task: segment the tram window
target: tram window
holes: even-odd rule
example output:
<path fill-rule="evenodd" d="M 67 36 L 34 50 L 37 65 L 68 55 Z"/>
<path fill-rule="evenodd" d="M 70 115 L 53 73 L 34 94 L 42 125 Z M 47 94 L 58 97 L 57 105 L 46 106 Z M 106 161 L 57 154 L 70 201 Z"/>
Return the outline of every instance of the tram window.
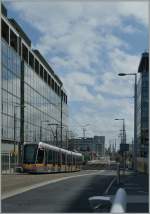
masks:
<path fill-rule="evenodd" d="M 56 156 L 55 158 L 56 154 L 55 156 L 55 151 L 53 151 L 53 163 L 55 163 L 55 162 Z"/>
<path fill-rule="evenodd" d="M 67 164 L 69 164 L 69 155 L 67 155 Z"/>
<path fill-rule="evenodd" d="M 69 164 L 71 164 L 71 155 L 69 155 Z"/>
<path fill-rule="evenodd" d="M 24 148 L 24 163 L 35 163 L 36 154 L 37 150 L 37 145 L 33 145 L 31 144 L 29 145 L 25 145 Z"/>
<path fill-rule="evenodd" d="M 71 164 L 71 155 L 68 155 L 67 158 L 67 163 L 70 164 Z"/>
<path fill-rule="evenodd" d="M 61 152 L 58 152 L 58 164 L 61 164 L 61 154 L 62 156 Z"/>
<path fill-rule="evenodd" d="M 43 163 L 44 155 L 44 150 L 39 149 L 38 151 L 37 162 L 38 163 Z"/>
<path fill-rule="evenodd" d="M 54 163 L 58 163 L 58 152 L 54 151 L 53 155 L 54 153 L 54 157 L 53 161 Z"/>
<path fill-rule="evenodd" d="M 47 165 L 48 161 L 48 152 L 49 151 L 45 150 L 45 162 Z"/>
<path fill-rule="evenodd" d="M 66 154 L 62 153 L 62 164 L 65 164 L 65 155 Z"/>
<path fill-rule="evenodd" d="M 53 155 L 52 151 L 49 150 L 48 153 L 48 163 L 52 163 L 53 159 Z"/>
<path fill-rule="evenodd" d="M 72 164 L 72 155 L 70 155 L 70 164 Z"/>
<path fill-rule="evenodd" d="M 75 165 L 75 156 L 73 156 L 73 165 Z"/>

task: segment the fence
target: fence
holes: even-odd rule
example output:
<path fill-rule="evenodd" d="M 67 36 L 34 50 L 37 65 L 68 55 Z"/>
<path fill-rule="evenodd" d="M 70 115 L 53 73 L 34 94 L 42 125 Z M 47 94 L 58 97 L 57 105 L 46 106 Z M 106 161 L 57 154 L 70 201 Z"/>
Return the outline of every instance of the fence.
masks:
<path fill-rule="evenodd" d="M 1 174 L 11 174 L 15 172 L 17 164 L 17 156 L 14 154 L 7 152 L 9 153 L 4 152 L 6 153 L 1 153 Z"/>

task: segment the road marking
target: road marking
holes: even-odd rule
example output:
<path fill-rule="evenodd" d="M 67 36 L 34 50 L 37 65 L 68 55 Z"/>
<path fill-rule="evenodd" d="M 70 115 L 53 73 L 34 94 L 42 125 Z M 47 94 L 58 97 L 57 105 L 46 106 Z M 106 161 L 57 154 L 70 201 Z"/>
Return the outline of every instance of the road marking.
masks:
<path fill-rule="evenodd" d="M 108 194 L 109 191 L 113 184 L 117 178 L 115 177 L 114 177 L 105 191 L 104 194 Z"/>
<path fill-rule="evenodd" d="M 46 185 L 55 183 L 66 180 L 72 178 L 80 177 L 88 175 L 88 176 L 91 175 L 97 174 L 101 174 L 106 170 L 100 170 L 102 171 L 97 170 L 97 172 L 85 174 L 79 175 L 75 175 L 61 178 L 49 181 L 47 181 L 36 184 L 21 188 L 17 190 L 12 191 L 8 193 L 6 193 L 2 196 L 1 197 L 2 201 L 4 199 L 6 199 L 13 196 L 26 192 L 30 190 L 35 189 L 39 187 L 45 186 Z"/>

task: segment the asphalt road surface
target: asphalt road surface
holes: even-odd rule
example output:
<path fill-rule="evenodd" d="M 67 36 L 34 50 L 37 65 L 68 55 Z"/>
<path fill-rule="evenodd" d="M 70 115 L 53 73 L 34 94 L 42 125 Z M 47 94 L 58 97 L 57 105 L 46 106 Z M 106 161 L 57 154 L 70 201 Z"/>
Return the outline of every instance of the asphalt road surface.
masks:
<path fill-rule="evenodd" d="M 60 181 L 56 183 L 50 184 L 34 189 L 28 191 L 14 196 L 3 200 L 1 205 L 2 209 L 2 212 L 21 213 L 42 213 L 46 212 L 48 213 L 75 212 L 73 213 L 82 212 L 93 212 L 88 202 L 88 199 L 90 196 L 103 195 L 113 179 L 115 175 L 113 171 L 104 171 L 103 173 L 97 172 L 97 174 L 93 174 L 87 175 L 81 177 L 69 178 L 70 179 Z"/>

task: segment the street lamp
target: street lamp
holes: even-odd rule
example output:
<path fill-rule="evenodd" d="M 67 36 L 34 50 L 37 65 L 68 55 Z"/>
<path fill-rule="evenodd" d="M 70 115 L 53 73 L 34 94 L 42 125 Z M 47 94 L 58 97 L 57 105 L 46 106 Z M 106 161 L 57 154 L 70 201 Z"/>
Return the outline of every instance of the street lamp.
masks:
<path fill-rule="evenodd" d="M 137 73 L 121 73 L 117 74 L 120 76 L 133 75 L 135 77 L 134 82 L 134 154 L 133 152 L 134 160 L 134 168 L 136 171 L 137 167 Z"/>

